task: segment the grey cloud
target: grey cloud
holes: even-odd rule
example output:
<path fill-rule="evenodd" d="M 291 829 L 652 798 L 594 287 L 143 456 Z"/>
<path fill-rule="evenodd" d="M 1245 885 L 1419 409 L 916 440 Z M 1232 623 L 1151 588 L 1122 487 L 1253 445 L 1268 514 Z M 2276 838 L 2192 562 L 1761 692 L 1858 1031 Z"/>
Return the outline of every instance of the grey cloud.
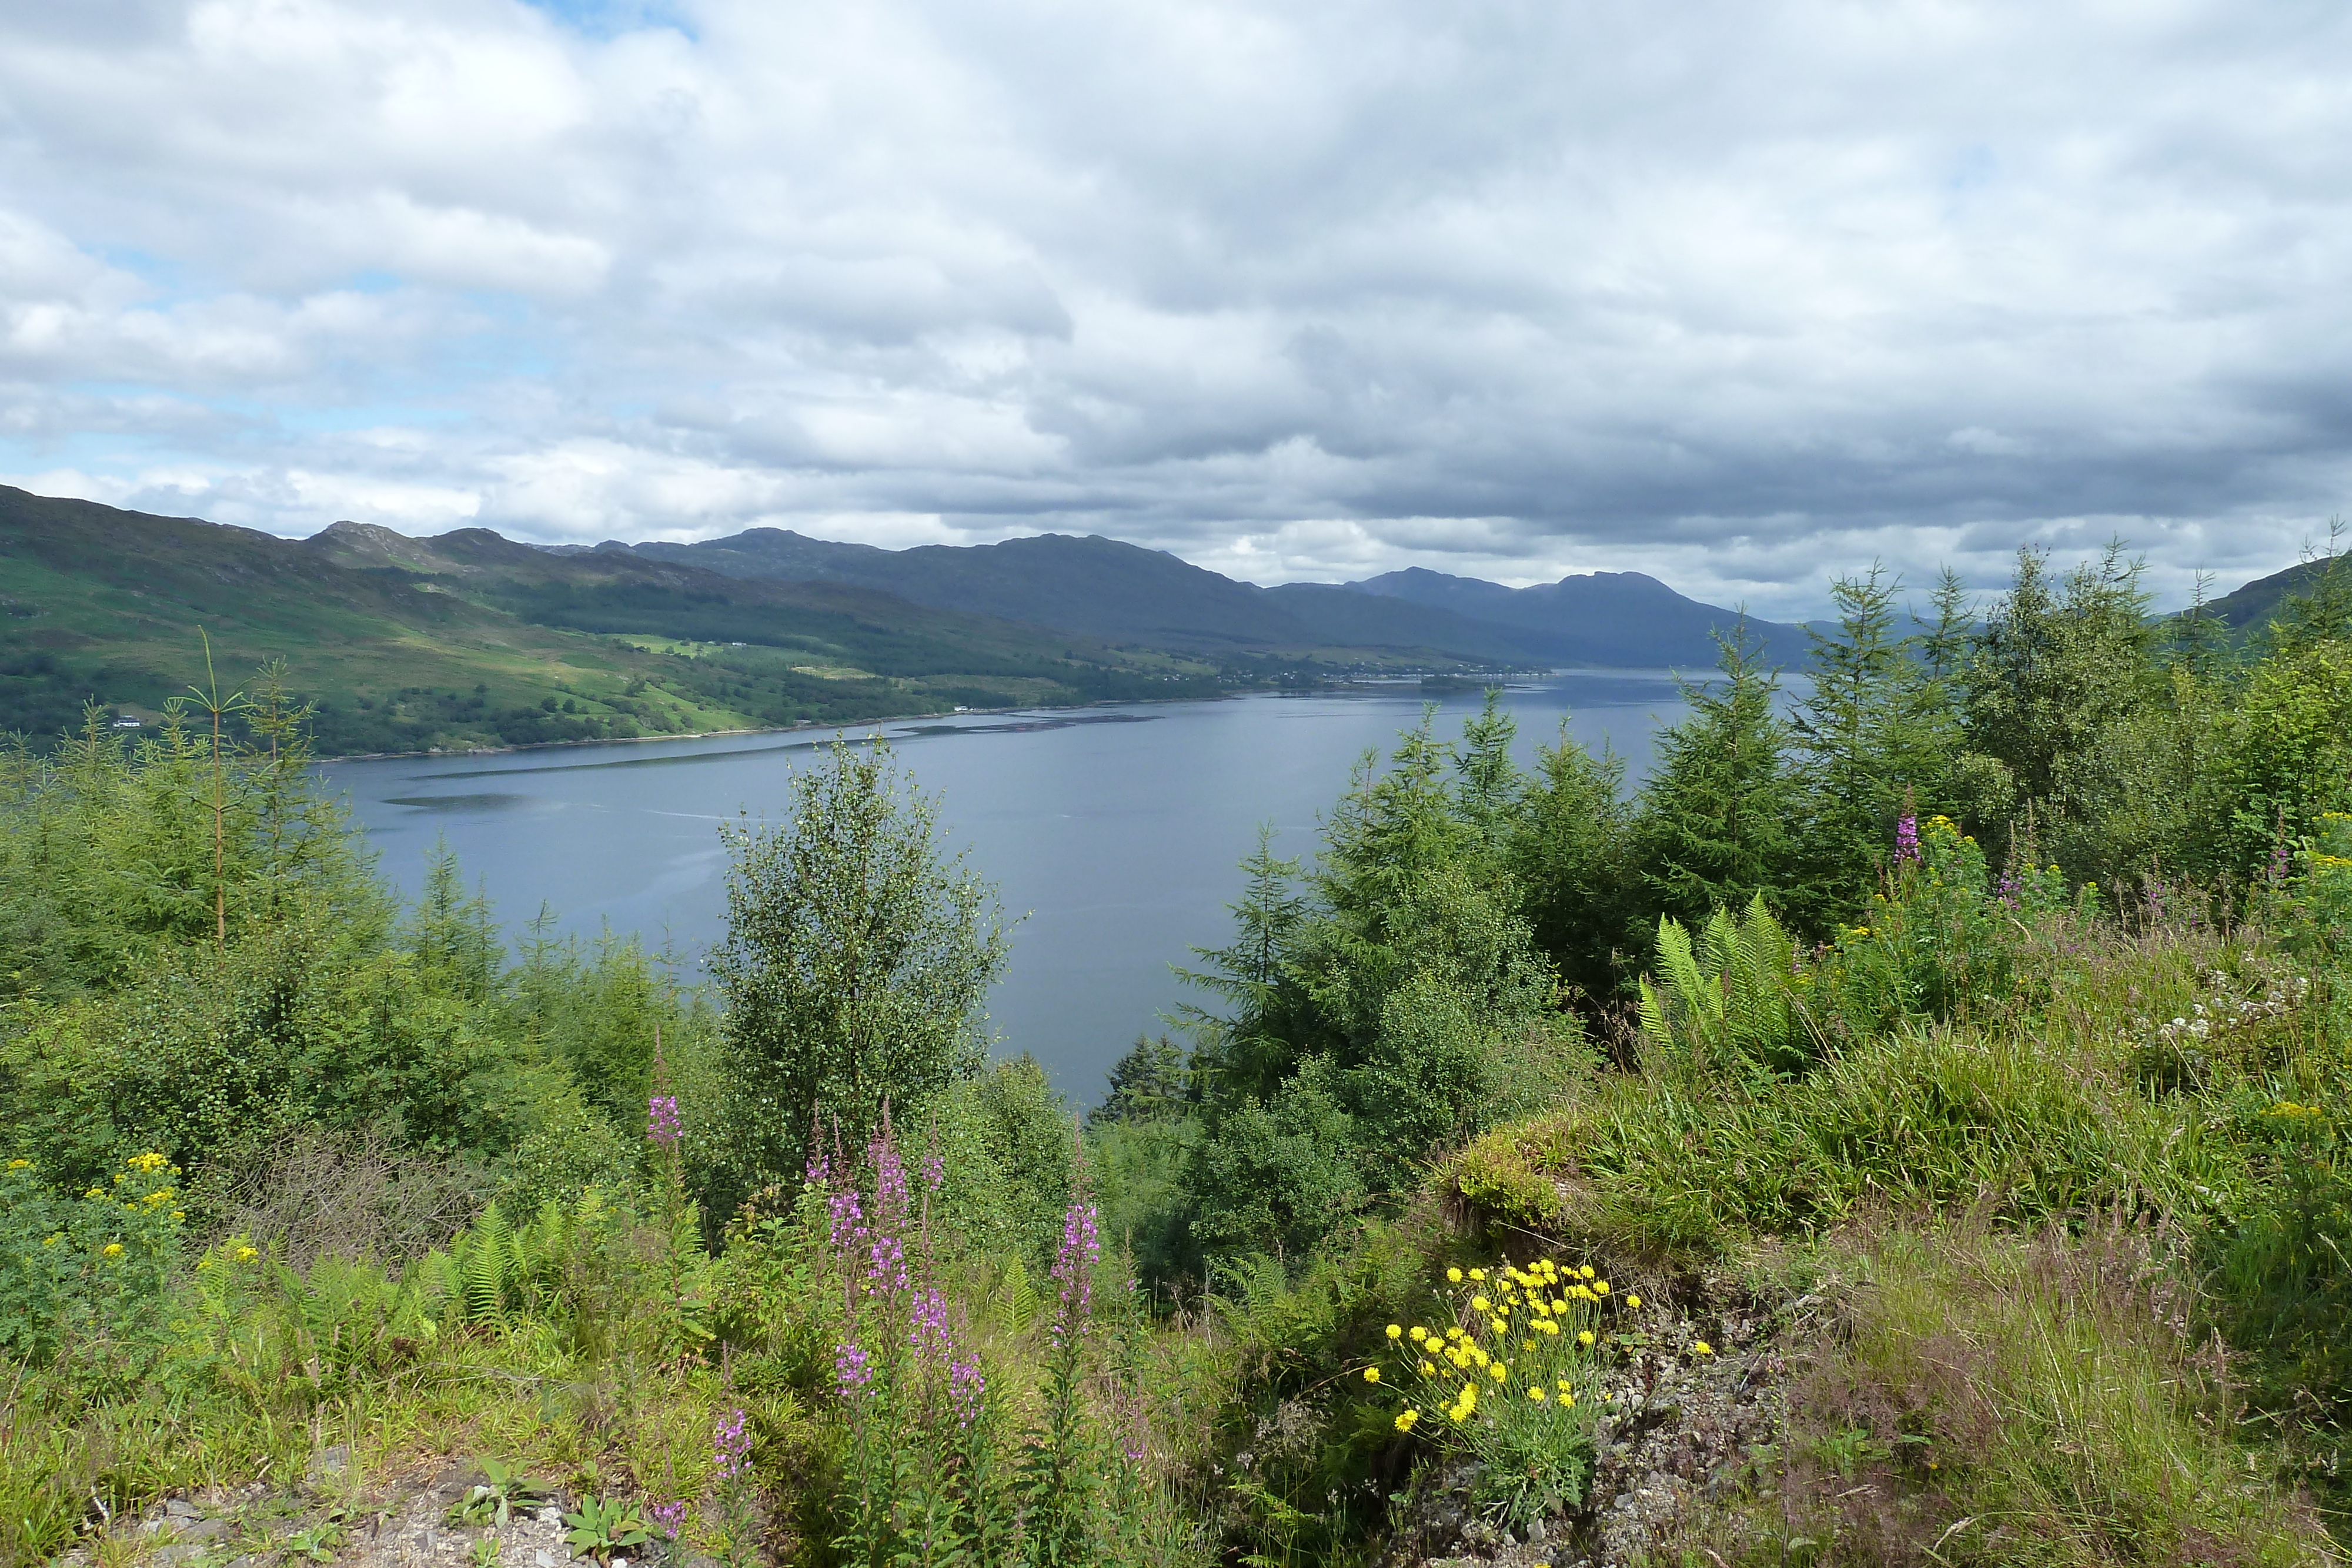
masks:
<path fill-rule="evenodd" d="M 2098 10 L 1709 0 L 1687 7 L 1239 4 L 613 3 L 584 31 L 508 0 L 105 2 L 0 17 L 0 468 L 300 533 L 337 516 L 490 523 L 530 537 L 694 536 L 768 521 L 897 543 L 1060 528 L 1106 531 L 1264 579 L 1356 576 L 1415 561 L 1517 581 L 1629 567 L 1780 614 L 1817 610 L 1826 570 L 1882 557 L 1919 580 L 1945 559 L 1988 584 L 2022 541 L 2084 551 L 2119 532 L 2147 549 L 2158 589 L 2180 599 L 2200 564 L 2246 575 L 2284 566 L 2347 493 L 2352 261 L 2352 17 L 2316 0 Z"/>

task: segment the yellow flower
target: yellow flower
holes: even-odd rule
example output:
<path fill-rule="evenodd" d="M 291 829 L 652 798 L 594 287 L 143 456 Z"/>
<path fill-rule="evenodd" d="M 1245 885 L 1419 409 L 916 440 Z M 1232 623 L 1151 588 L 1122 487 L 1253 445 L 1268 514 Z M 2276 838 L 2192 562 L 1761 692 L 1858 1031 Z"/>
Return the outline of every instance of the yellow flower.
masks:
<path fill-rule="evenodd" d="M 1479 1312 L 1486 1312 L 1491 1304 L 1488 1298 L 1484 1293 L 1474 1296 L 1472 1303 L 1473 1309 Z"/>
<path fill-rule="evenodd" d="M 1367 1366 L 1362 1373 L 1364 1381 L 1370 1384 L 1378 1384 L 1381 1380 L 1380 1369 L 1376 1366 Z"/>
<path fill-rule="evenodd" d="M 1491 1357 L 1483 1348 L 1473 1345 L 1466 1348 L 1471 1359 L 1483 1370 L 1491 1363 Z"/>
<path fill-rule="evenodd" d="M 1592 1266 L 1587 1265 L 1581 1268 L 1580 1272 L 1582 1279 L 1589 1281 L 1594 1278 L 1595 1271 Z"/>
<path fill-rule="evenodd" d="M 1490 1376 L 1498 1383 L 1507 1381 L 1507 1367 L 1506 1364 L 1496 1362 L 1490 1364 L 1486 1369 Z"/>
<path fill-rule="evenodd" d="M 1464 1332 L 1458 1325 L 1448 1327 L 1445 1336 L 1448 1340 L 1459 1340 L 1464 1337 Z"/>
<path fill-rule="evenodd" d="M 1606 1295 L 1611 1288 L 1610 1283 L 1606 1279 L 1596 1282 L 1592 1287 L 1593 1291 L 1600 1295 Z"/>
<path fill-rule="evenodd" d="M 1462 1270 L 1457 1267 L 1449 1267 L 1446 1271 L 1446 1279 L 1453 1283 L 1461 1283 L 1464 1278 Z"/>
<path fill-rule="evenodd" d="M 1693 1347 L 1695 1353 L 1701 1355 L 1710 1355 L 1714 1354 L 1712 1345 L 1704 1341 L 1697 1341 Z"/>
<path fill-rule="evenodd" d="M 1546 1400 L 1546 1392 L 1541 1386 L 1530 1386 L 1528 1391 L 1530 1400 L 1540 1404 Z"/>
<path fill-rule="evenodd" d="M 238 1248 L 235 1254 L 236 1260 L 239 1261 L 250 1261 L 257 1256 L 257 1249 L 248 1245 Z"/>
<path fill-rule="evenodd" d="M 1401 1433 L 1409 1433 L 1419 1419 L 1420 1413 L 1417 1409 L 1408 1408 L 1399 1414 L 1395 1420 L 1395 1429 Z"/>
<path fill-rule="evenodd" d="M 108 1258 L 113 1258 L 121 1256 L 124 1249 L 120 1242 L 110 1242 L 102 1249 L 102 1255 Z"/>
<path fill-rule="evenodd" d="M 1474 1281 L 1484 1281 L 1486 1277 L 1486 1270 L 1474 1268 L 1469 1272 L 1469 1278 Z"/>
<path fill-rule="evenodd" d="M 1399 1340 L 1402 1336 L 1403 1331 L 1400 1324 L 1391 1323 L 1386 1326 L 1386 1337 L 1391 1341 Z"/>
<path fill-rule="evenodd" d="M 1556 1380 L 1556 1385 L 1561 1394 L 1566 1395 L 1571 1391 L 1571 1383 L 1566 1378 L 1562 1377 Z"/>
<path fill-rule="evenodd" d="M 62 1232 L 51 1234 L 44 1239 L 43 1246 L 54 1245 L 62 1239 Z"/>
<path fill-rule="evenodd" d="M 1642 1299 L 1638 1293 L 1629 1293 L 1625 1300 L 1629 1308 L 1638 1309 L 1642 1304 Z"/>
<path fill-rule="evenodd" d="M 1416 1324 L 1410 1330 L 1410 1336 L 1414 1343 L 1421 1343 L 1429 1338 L 1429 1331 L 1423 1326 Z"/>
<path fill-rule="evenodd" d="M 174 1222 L 184 1221 L 185 1218 L 184 1210 L 174 1209 L 172 1213 L 171 1217 Z"/>
<path fill-rule="evenodd" d="M 1595 1343 L 1595 1336 L 1592 1331 L 1589 1330 L 1580 1331 L 1577 1337 L 1580 1344 L 1589 1347 Z"/>
<path fill-rule="evenodd" d="M 1425 1377 L 1435 1375 L 1435 1366 L 1431 1363 L 1424 1360 L 1419 1364 L 1419 1372 Z"/>
<path fill-rule="evenodd" d="M 1568 1303 L 1566 1300 L 1555 1298 L 1550 1303 L 1551 1310 L 1556 1313 L 1565 1313 L 1568 1309 Z"/>
<path fill-rule="evenodd" d="M 17 1170 L 30 1168 L 32 1164 L 30 1160 L 23 1158 L 16 1158 L 10 1161 L 7 1167 L 10 1170 Z"/>

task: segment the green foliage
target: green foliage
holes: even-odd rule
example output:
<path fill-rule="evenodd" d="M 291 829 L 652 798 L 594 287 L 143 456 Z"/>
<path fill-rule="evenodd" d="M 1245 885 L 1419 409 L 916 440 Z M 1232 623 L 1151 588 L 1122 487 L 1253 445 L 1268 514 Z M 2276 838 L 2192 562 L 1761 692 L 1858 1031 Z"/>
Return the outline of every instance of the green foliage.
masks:
<path fill-rule="evenodd" d="M 1694 1061 L 1703 1073 L 1796 1076 L 1809 1067 L 1813 1057 L 1811 1031 L 1795 998 L 1799 974 L 1795 946 L 1758 894 L 1739 917 L 1719 909 L 1706 922 L 1696 948 L 1683 925 L 1668 917 L 1660 923 L 1657 946 L 1660 982 L 1640 981 L 1640 1026 L 1646 1043 L 1669 1059 Z"/>
<path fill-rule="evenodd" d="M 1140 1034 L 1133 1046 L 1111 1067 L 1104 1100 L 1087 1114 L 1089 1130 L 1119 1123 L 1164 1121 L 1183 1114 L 1192 1099 L 1186 1051 L 1164 1033 L 1156 1037 Z"/>
<path fill-rule="evenodd" d="M 449 1511 L 448 1519 L 454 1524 L 484 1524 L 505 1528 L 515 1507 L 539 1501 L 554 1495 L 551 1486 L 520 1474 L 499 1461 L 486 1457 L 478 1462 L 485 1479 L 468 1487 Z"/>
<path fill-rule="evenodd" d="M 2085 562 L 2053 584 L 2043 551 L 2021 549 L 2014 585 L 1987 620 L 1962 674 L 1966 737 L 1970 748 L 2000 762 L 2015 783 L 2020 805 L 2053 798 L 2067 763 L 2089 751 L 2110 724 L 2129 715 L 2153 697 L 2160 676 L 2154 658 L 2158 632 L 2147 617 L 2147 598 L 2138 585 L 2142 566 L 2115 543 L 2095 563 Z"/>
<path fill-rule="evenodd" d="M 923 1128 L 955 1179 L 937 1202 L 937 1216 L 946 1232 L 963 1238 L 976 1251 L 1021 1258 L 1041 1270 L 1052 1254 L 1069 1197 L 1067 1180 L 1076 1142 L 1072 1118 L 1035 1060 L 1025 1054 L 995 1062 L 982 1073 L 951 1085 L 934 1098 L 910 1108 L 908 1128 Z"/>
<path fill-rule="evenodd" d="M 1791 862 L 1797 783 L 1784 753 L 1786 732 L 1775 710 L 1780 682 L 1759 664 L 1759 647 L 1743 624 L 1723 642 L 1719 682 L 1682 684 L 1690 716 L 1659 733 L 1654 766 L 1633 828 L 1633 853 L 1648 907 L 1693 924 L 1717 907 L 1737 907 L 1780 885 Z"/>
<path fill-rule="evenodd" d="M 1628 905 L 1636 879 L 1630 831 L 1630 806 L 1623 794 L 1624 761 L 1610 751 L 1596 759 L 1570 737 L 1563 719 L 1558 740 L 1539 752 L 1538 771 L 1514 817 L 1506 854 L 1535 942 L 1588 1001 L 1605 999 L 1616 989 L 1629 926 Z"/>
<path fill-rule="evenodd" d="M 562 1515 L 566 1530 L 566 1543 L 575 1555 L 590 1557 L 600 1563 L 609 1562 L 617 1552 L 646 1543 L 652 1537 L 639 1504 L 631 1500 L 583 1495 L 576 1509 Z"/>
<path fill-rule="evenodd" d="M 160 1324 L 171 1273 L 177 1263 L 181 1221 L 180 1169 L 152 1152 L 130 1157 L 111 1177 L 73 1197 L 52 1193 L 31 1161 L 18 1157 L 0 1172 L 0 1351 L 39 1365 L 69 1348 L 95 1356 L 89 1341 L 135 1346 L 152 1338 Z"/>
<path fill-rule="evenodd" d="M 709 962 L 726 1005 L 720 1052 L 735 1094 L 731 1128 L 739 1190 L 797 1174 L 809 1150 L 813 1121 L 859 1147 L 888 1099 L 908 1105 L 976 1072 L 985 1050 L 982 1006 L 1008 951 L 992 892 L 940 845 L 934 809 L 897 770 L 889 747 L 877 737 L 862 749 L 836 742 L 821 768 L 794 777 L 790 818 L 776 828 L 723 827 L 730 855 L 728 936 Z"/>
<path fill-rule="evenodd" d="M 1853 896 L 1887 862 L 1898 819 L 1918 799 L 1941 800 L 1960 741 L 1951 678 L 1940 666 L 1949 659 L 1958 607 L 1948 588 L 1937 626 L 1922 636 L 1900 639 L 1894 634 L 1899 584 L 1875 565 L 1864 578 L 1839 578 L 1830 590 L 1840 618 L 1835 634 L 1814 632 L 1811 685 L 1791 725 L 1790 742 L 1805 793 L 1791 894 L 1805 906 L 1804 924 L 1822 927 L 1843 914 Z"/>

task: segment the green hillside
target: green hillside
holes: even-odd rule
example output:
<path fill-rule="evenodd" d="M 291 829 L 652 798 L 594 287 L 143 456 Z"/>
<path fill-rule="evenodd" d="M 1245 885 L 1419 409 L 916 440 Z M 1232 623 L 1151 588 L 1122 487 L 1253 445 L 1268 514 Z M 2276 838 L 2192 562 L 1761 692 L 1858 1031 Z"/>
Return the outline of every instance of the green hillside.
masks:
<path fill-rule="evenodd" d="M 285 658 L 303 694 L 317 703 L 320 748 L 342 753 L 528 744 L 860 719 L 978 706 L 1064 703 L 1213 692 L 1215 672 L 1193 661 L 1123 654 L 1067 636 L 908 604 L 878 592 L 832 585 L 738 581 L 695 569 L 625 558 L 551 555 L 475 528 L 425 541 L 350 524 L 301 542 L 194 519 L 163 517 L 0 487 L 0 728 L 42 738 L 79 724 L 89 701 L 150 719 L 203 674 L 202 629 L 226 681 L 240 680 L 265 660 Z"/>

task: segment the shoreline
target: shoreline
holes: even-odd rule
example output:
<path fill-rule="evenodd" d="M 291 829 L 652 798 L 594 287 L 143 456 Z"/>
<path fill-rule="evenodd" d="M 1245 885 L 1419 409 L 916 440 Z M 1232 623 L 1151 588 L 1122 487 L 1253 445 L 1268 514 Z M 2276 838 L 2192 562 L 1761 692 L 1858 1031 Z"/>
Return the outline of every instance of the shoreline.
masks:
<path fill-rule="evenodd" d="M 762 727 L 452 748 L 439 748 L 314 757 L 311 764 L 436 758 L 444 758 L 504 755 L 538 750 L 718 738 L 727 737 L 789 734 L 810 730 L 845 731 L 862 727 L 900 724 L 918 720 L 1032 712 L 1072 712 L 1097 706 L 1149 706 L 1221 701 L 1255 694 L 1287 695 L 1280 686 L 1237 688 L 1214 696 L 1115 698 L 1069 705 L 1041 704 L 882 716 L 840 724 L 813 721 L 781 727 Z M 1491 672 L 1488 675 L 1505 680 L 1613 670 L 1615 666 L 1560 666 L 1538 672 Z M 1359 681 L 1316 687 L 1310 690 L 1335 693 L 1369 690 L 1383 683 Z M 1481 676 L 1463 677 L 1465 685 L 1481 684 Z M 1408 678 L 1401 678 L 1392 685 L 1412 684 Z"/>
<path fill-rule="evenodd" d="M 1112 699 L 1073 705 L 1033 705 L 882 716 L 839 724 L 811 721 L 787 726 L 750 727 L 452 748 L 439 748 L 313 757 L 312 765 L 354 761 L 394 760 L 404 758 L 447 758 L 506 755 L 530 751 L 704 739 L 737 736 L 781 735 L 816 730 L 845 731 L 864 726 L 894 725 L 919 720 L 1040 711 L 1077 711 L 1088 707 L 1226 700 L 1225 694 L 1216 697 L 1189 697 Z"/>

